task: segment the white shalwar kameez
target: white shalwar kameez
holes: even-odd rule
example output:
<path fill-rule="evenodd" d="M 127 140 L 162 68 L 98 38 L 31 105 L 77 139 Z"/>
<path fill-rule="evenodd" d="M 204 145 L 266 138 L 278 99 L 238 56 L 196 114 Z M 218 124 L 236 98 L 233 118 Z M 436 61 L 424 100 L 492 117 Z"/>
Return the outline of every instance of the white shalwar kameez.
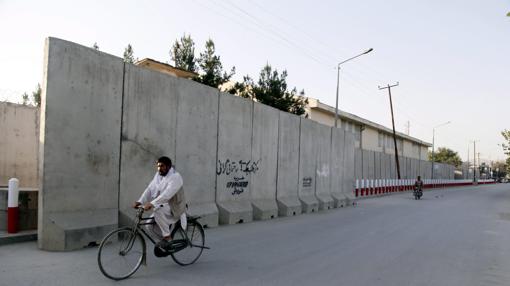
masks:
<path fill-rule="evenodd" d="M 168 202 L 181 188 L 183 184 L 182 176 L 172 168 L 171 168 L 167 174 L 163 176 L 158 173 L 156 173 L 153 179 L 138 200 L 142 205 L 149 202 L 154 206 L 152 216 L 161 233 L 156 233 L 165 237 L 170 236 L 171 230 L 169 226 L 174 224 L 178 220 L 172 216 L 170 206 Z M 183 229 L 186 229 L 186 215 L 184 212 L 180 217 L 181 225 Z"/>

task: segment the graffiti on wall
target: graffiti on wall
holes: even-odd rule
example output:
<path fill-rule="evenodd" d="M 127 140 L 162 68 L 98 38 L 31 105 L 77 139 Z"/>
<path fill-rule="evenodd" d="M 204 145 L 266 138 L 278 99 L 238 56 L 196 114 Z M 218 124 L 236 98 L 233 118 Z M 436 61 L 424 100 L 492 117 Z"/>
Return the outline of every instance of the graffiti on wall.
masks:
<path fill-rule="evenodd" d="M 224 160 L 217 160 L 216 173 L 219 176 L 233 176 L 232 180 L 227 182 L 226 186 L 227 190 L 229 190 L 233 196 L 242 194 L 249 185 L 248 174 L 254 174 L 260 170 L 261 159 L 257 160 L 235 160 L 228 159 Z"/>
<path fill-rule="evenodd" d="M 218 159 L 217 164 L 216 171 L 217 175 L 227 175 L 238 173 L 244 173 L 246 176 L 250 173 L 255 173 L 259 170 L 259 166 L 261 159 L 256 161 L 248 160 L 247 161 L 243 160 L 236 161 L 228 159 L 224 161 Z"/>
<path fill-rule="evenodd" d="M 307 188 L 311 187 L 312 185 L 312 181 L 313 181 L 312 177 L 304 177 L 302 181 L 302 187 Z"/>

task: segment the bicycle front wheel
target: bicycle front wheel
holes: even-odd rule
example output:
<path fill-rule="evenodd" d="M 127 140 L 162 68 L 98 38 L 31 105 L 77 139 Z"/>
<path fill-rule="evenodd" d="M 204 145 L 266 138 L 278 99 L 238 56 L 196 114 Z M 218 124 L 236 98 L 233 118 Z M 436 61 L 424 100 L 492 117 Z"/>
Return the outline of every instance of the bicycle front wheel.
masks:
<path fill-rule="evenodd" d="M 120 280 L 128 278 L 138 270 L 144 258 L 145 248 L 145 241 L 141 235 L 137 232 L 135 233 L 130 227 L 125 227 L 113 231 L 106 235 L 99 246 L 98 257 L 98 263 L 100 271 L 107 277 L 114 280 Z"/>
<path fill-rule="evenodd" d="M 173 260 L 178 264 L 182 266 L 193 264 L 199 258 L 202 253 L 205 241 L 205 237 L 203 227 L 197 222 L 188 222 L 186 231 L 186 235 L 182 229 L 180 225 L 173 230 L 172 234 L 172 238 L 175 240 L 184 239 L 188 238 L 190 244 L 185 248 L 177 252 L 171 254 Z"/>

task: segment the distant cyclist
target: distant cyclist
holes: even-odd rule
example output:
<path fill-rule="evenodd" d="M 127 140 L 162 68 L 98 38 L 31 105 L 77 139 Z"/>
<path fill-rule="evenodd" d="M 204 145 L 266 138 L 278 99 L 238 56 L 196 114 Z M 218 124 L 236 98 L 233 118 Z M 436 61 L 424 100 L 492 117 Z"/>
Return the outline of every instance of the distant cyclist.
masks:
<path fill-rule="evenodd" d="M 418 176 L 416 182 L 415 180 L 414 189 L 414 193 L 415 199 L 419 199 L 423 194 L 423 181 L 421 180 L 421 176 Z"/>
<path fill-rule="evenodd" d="M 141 205 L 147 210 L 154 209 L 152 216 L 159 229 L 162 239 L 156 246 L 164 249 L 168 249 L 171 239 L 171 228 L 179 219 L 185 223 L 186 221 L 186 205 L 183 188 L 183 181 L 181 176 L 172 166 L 172 160 L 164 155 L 157 160 L 157 172 L 152 180 L 139 199 L 133 203 L 133 207 L 136 208 Z M 182 225 L 184 229 L 187 227 Z"/>

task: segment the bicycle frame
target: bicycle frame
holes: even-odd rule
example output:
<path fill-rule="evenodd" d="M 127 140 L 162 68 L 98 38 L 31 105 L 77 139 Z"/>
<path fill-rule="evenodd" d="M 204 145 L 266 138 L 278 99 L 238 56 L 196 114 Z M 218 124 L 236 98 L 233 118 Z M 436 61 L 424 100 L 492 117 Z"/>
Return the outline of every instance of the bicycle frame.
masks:
<path fill-rule="evenodd" d="M 137 232 L 140 232 L 154 244 L 156 244 L 156 242 L 146 231 L 142 226 L 149 225 L 154 225 L 155 223 L 152 217 L 143 217 L 144 210 L 143 207 L 138 207 L 136 218 L 132 228 L 134 234 L 136 235 Z M 209 247 L 198 245 L 193 244 L 189 238 L 186 231 L 182 230 L 179 224 L 176 223 L 175 227 L 179 227 L 181 232 L 185 239 L 187 244 L 192 247 L 197 247 L 205 249 L 210 249 Z M 195 228 L 193 228 L 192 238 L 194 234 Z M 195 217 L 192 221 L 197 219 Z M 128 248 L 131 248 L 132 244 L 131 246 Z"/>

